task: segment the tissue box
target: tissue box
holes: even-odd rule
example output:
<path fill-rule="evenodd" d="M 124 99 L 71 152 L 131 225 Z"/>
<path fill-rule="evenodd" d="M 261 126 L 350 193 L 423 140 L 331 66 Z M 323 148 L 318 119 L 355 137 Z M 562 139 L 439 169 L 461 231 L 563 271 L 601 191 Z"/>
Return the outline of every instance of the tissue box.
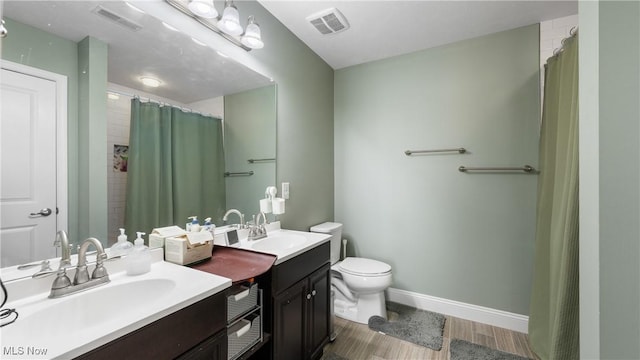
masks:
<path fill-rule="evenodd" d="M 169 227 L 157 228 L 152 230 L 152 232 L 149 236 L 149 248 L 153 248 L 164 247 L 165 242 L 166 238 L 171 237 L 178 237 L 186 235 L 186 231 L 177 226 L 167 226 Z"/>
<path fill-rule="evenodd" d="M 165 240 L 165 260 L 174 263 L 181 265 L 185 265 L 210 258 L 212 257 L 213 243 L 213 237 L 211 233 L 207 231 L 203 231 L 204 232 L 191 233 L 178 237 L 167 237 Z"/>

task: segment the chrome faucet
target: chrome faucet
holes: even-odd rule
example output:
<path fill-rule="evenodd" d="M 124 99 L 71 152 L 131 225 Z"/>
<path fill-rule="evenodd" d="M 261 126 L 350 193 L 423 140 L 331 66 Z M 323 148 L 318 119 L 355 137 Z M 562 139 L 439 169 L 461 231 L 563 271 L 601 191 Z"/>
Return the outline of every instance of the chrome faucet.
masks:
<path fill-rule="evenodd" d="M 71 266 L 70 253 L 70 249 L 68 237 L 64 230 L 61 230 L 56 233 L 56 237 L 54 242 L 54 246 L 61 246 L 61 257 L 60 264 L 59 268 L 66 268 Z"/>
<path fill-rule="evenodd" d="M 246 228 L 244 216 L 239 210 L 235 209 L 229 209 L 224 215 L 222 220 L 225 222 L 228 220 L 228 216 L 231 214 L 236 214 L 239 216 L 240 220 L 239 228 L 242 229 Z"/>
<path fill-rule="evenodd" d="M 97 251 L 96 256 L 96 266 L 92 274 L 91 279 L 99 279 L 105 277 L 109 278 L 106 270 L 103 265 L 103 262 L 107 257 L 101 242 L 95 238 L 88 238 L 81 244 L 78 254 L 78 263 L 73 285 L 79 285 L 90 281 L 86 261 L 86 253 L 89 246 L 93 244 Z"/>
<path fill-rule="evenodd" d="M 250 240 L 257 240 L 263 238 L 267 236 L 267 232 L 265 226 L 268 222 L 267 221 L 266 215 L 264 212 L 260 212 L 257 216 L 255 214 L 253 217 L 253 224 L 250 228 L 248 238 Z M 259 221 L 262 216 L 263 221 L 261 225 Z"/>
<path fill-rule="evenodd" d="M 76 272 L 73 283 L 70 280 L 66 274 L 66 267 L 63 267 L 62 262 L 52 286 L 49 298 L 57 298 L 87 289 L 96 286 L 107 283 L 110 281 L 106 268 L 104 268 L 103 263 L 107 256 L 101 243 L 95 238 L 88 238 L 82 244 L 79 249 L 78 256 L 78 264 L 76 268 Z M 96 256 L 96 266 L 90 279 L 87 267 L 86 256 L 87 248 L 93 244 L 97 251 Z"/>

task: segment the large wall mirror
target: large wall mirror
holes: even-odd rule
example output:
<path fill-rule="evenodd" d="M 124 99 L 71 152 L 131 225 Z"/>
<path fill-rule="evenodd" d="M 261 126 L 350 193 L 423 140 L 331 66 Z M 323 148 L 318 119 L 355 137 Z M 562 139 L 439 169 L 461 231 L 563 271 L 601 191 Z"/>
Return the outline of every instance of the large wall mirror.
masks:
<path fill-rule="evenodd" d="M 77 127 L 87 126 L 81 109 L 82 89 L 75 85 L 86 70 L 77 59 L 77 44 L 89 37 L 107 44 L 108 51 L 106 92 L 103 97 L 107 125 L 101 137 L 106 153 L 107 212 L 100 221 L 108 223 L 106 239 L 100 239 L 106 246 L 114 242 L 118 228 L 123 227 L 126 192 L 126 154 L 129 138 L 129 126 L 132 97 L 138 96 L 142 101 L 154 101 L 223 119 L 225 172 L 229 173 L 224 182 L 227 209 L 236 208 L 249 218 L 259 211 L 259 203 L 267 186 L 276 184 L 276 86 L 271 79 L 244 66 L 172 27 L 120 1 L 5 1 L 3 14 L 9 34 L 2 42 L 2 59 L 8 61 L 57 73 L 57 69 L 68 69 L 69 91 L 69 117 L 76 116 Z M 57 256 L 53 247 L 54 235 L 38 234 L 22 241 L 5 229 L 6 222 L 3 214 L 1 253 L 1 266 L 13 268 L 17 265 Z M 68 176 L 70 188 L 85 174 L 78 165 L 76 174 L 70 167 Z M 143 85 L 140 80 L 145 75 L 162 81 L 157 89 Z M 70 129 L 68 142 L 77 146 L 84 140 Z M 69 223 L 81 221 L 83 214 L 70 210 Z M 68 146 L 70 159 L 77 149 Z M 181 19 L 184 15 L 176 11 L 176 17 L 183 21 L 194 21 Z M 27 276 L 39 269 L 35 267 L 23 275 Z M 49 248 L 44 253 L 36 250 L 43 247 Z M 77 60 L 71 62 L 75 50 Z M 61 51 L 67 51 L 66 55 L 58 56 Z M 184 225 L 184 218 L 177 225 Z M 193 214 L 203 217 L 209 214 Z M 1 274 L 8 275 L 6 268 Z M 202 159 L 187 159 L 194 162 Z"/>

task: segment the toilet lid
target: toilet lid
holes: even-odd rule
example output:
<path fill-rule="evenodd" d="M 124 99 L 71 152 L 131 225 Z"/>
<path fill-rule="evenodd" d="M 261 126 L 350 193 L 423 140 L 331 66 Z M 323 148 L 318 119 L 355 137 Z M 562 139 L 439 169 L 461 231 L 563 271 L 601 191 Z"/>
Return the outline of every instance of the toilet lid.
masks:
<path fill-rule="evenodd" d="M 388 273 L 391 271 L 391 266 L 383 262 L 375 260 L 364 258 L 350 257 L 346 257 L 340 264 L 340 269 L 345 272 L 356 275 L 380 275 Z"/>

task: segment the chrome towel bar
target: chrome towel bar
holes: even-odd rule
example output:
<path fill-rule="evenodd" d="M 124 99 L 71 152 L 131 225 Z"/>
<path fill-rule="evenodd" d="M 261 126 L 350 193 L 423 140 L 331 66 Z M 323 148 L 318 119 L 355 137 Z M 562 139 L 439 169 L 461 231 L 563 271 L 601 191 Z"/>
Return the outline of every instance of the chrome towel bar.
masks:
<path fill-rule="evenodd" d="M 461 166 L 457 169 L 461 172 L 474 171 L 482 171 L 493 172 L 491 171 L 500 172 L 524 172 L 529 174 L 533 174 L 538 173 L 536 169 L 529 165 L 525 165 L 522 167 L 469 167 Z"/>
<path fill-rule="evenodd" d="M 276 161 L 276 159 L 274 158 L 264 158 L 262 159 L 247 159 L 248 163 L 265 162 Z"/>
<path fill-rule="evenodd" d="M 254 171 L 250 171 L 246 172 L 225 172 L 224 175 L 225 177 L 242 176 L 252 176 L 254 173 Z"/>
<path fill-rule="evenodd" d="M 404 151 L 405 155 L 409 156 L 413 154 L 424 153 L 430 153 L 451 152 L 457 152 L 461 154 L 467 153 L 465 152 L 468 151 L 464 148 L 456 148 L 454 149 L 445 149 L 425 150 L 408 150 Z"/>

